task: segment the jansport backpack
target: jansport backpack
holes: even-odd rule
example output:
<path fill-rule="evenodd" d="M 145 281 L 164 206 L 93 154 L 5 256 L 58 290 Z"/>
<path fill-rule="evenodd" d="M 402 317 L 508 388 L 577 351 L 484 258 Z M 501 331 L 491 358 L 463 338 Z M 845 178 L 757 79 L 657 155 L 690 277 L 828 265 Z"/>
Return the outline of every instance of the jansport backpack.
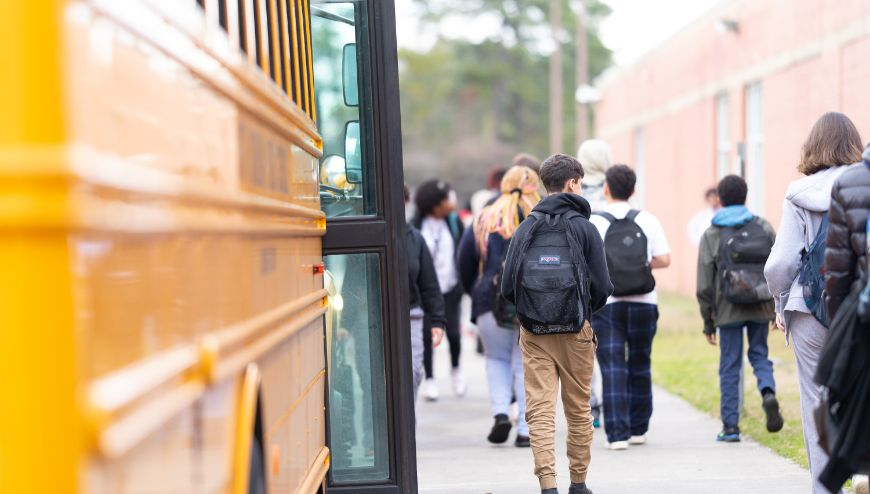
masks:
<path fill-rule="evenodd" d="M 828 213 L 825 213 L 813 242 L 802 253 L 799 274 L 799 283 L 802 287 L 804 301 L 808 309 L 821 324 L 827 327 L 829 323 L 825 301 L 824 266 L 825 246 L 829 224 Z"/>
<path fill-rule="evenodd" d="M 581 246 L 572 233 L 569 222 L 580 213 L 570 211 L 564 214 L 555 215 L 532 212 L 531 216 L 535 222 L 519 249 L 517 256 L 521 264 L 515 284 L 517 313 L 523 328 L 535 334 L 558 334 L 579 332 L 584 321 L 591 317 L 589 309 L 589 278 L 585 258 Z"/>
<path fill-rule="evenodd" d="M 604 212 L 594 213 L 607 220 L 610 224 L 604 239 L 604 245 L 609 274 L 614 287 L 613 296 L 624 296 L 645 294 L 654 291 L 655 283 L 648 257 L 648 239 L 635 220 L 640 212 L 632 209 L 623 219 L 616 219 L 612 214 Z"/>
<path fill-rule="evenodd" d="M 734 304 L 755 304 L 772 300 L 772 296 L 769 290 L 764 274 L 764 266 L 772 250 L 773 242 L 755 217 L 741 227 L 722 227 L 720 233 L 719 256 L 721 265 L 720 272 L 722 293 L 727 301 Z"/>

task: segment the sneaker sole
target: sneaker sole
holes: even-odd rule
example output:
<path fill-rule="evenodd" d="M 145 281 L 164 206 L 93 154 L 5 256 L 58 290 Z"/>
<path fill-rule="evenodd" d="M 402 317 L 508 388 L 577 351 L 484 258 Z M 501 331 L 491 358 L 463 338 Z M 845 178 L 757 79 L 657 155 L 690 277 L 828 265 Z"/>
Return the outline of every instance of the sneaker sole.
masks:
<path fill-rule="evenodd" d="M 492 429 L 487 439 L 490 443 L 497 444 L 502 444 L 506 442 L 509 436 L 510 431 L 512 426 L 510 422 L 498 424 L 492 427 Z"/>
<path fill-rule="evenodd" d="M 740 437 L 738 436 L 719 436 L 721 437 L 717 437 L 717 442 L 733 443 L 737 443 L 741 441 Z"/>
<path fill-rule="evenodd" d="M 763 408 L 767 417 L 766 426 L 768 432 L 773 433 L 779 432 L 783 427 L 784 423 L 783 418 L 780 412 L 778 402 L 775 398 L 771 400 L 767 400 L 763 402 Z"/>

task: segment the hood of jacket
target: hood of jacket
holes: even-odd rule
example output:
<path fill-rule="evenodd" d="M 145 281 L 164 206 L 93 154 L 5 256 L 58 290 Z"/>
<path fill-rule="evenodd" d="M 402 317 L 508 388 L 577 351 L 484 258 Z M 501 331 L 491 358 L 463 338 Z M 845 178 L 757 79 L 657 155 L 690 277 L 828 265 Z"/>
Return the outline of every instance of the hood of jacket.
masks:
<path fill-rule="evenodd" d="M 863 160 L 867 163 L 870 163 L 870 145 L 868 145 L 865 149 L 863 154 L 862 156 Z"/>
<path fill-rule="evenodd" d="M 712 220 L 713 225 L 721 227 L 736 227 L 747 223 L 752 220 L 754 216 L 745 205 L 733 205 L 731 206 L 722 207 L 714 216 Z"/>
<path fill-rule="evenodd" d="M 584 198 L 578 195 L 571 193 L 558 193 L 546 197 L 539 202 L 532 210 L 546 214 L 561 214 L 573 210 L 579 213 L 588 220 L 591 214 L 591 208 L 589 202 Z"/>
<path fill-rule="evenodd" d="M 836 180 L 848 167 L 846 166 L 839 166 L 823 170 L 808 176 L 803 177 L 790 183 L 786 196 L 786 199 L 796 206 L 803 209 L 814 212 L 824 212 L 828 210 L 830 206 L 833 185 Z"/>

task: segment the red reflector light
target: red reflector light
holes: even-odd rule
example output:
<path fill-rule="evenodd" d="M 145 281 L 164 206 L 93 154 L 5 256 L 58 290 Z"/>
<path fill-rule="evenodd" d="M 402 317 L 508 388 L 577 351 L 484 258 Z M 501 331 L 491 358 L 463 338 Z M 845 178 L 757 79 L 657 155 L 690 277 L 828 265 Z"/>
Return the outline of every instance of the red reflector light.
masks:
<path fill-rule="evenodd" d="M 325 272 L 325 267 L 323 263 L 318 263 L 320 264 L 315 264 L 313 267 L 313 274 L 317 275 L 326 273 Z"/>

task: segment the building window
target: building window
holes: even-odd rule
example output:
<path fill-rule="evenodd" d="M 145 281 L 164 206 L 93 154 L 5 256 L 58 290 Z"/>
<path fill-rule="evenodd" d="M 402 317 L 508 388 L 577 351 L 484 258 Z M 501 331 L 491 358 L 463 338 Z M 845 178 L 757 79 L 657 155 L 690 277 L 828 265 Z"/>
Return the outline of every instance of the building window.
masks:
<path fill-rule="evenodd" d="M 726 93 L 721 93 L 716 98 L 716 162 L 717 178 L 719 179 L 731 173 L 731 157 L 730 153 L 731 149 L 730 132 L 729 103 L 728 96 Z"/>
<path fill-rule="evenodd" d="M 746 155 L 745 160 L 745 178 L 749 188 L 748 205 L 757 214 L 764 214 L 764 172 L 763 149 L 764 136 L 763 127 L 763 111 L 762 86 L 760 81 L 747 86 L 745 92 L 746 109 L 745 114 L 746 119 L 745 126 Z"/>
<path fill-rule="evenodd" d="M 634 206 L 641 209 L 645 207 L 646 163 L 646 147 L 645 130 L 641 127 L 637 127 L 634 132 L 634 154 L 633 159 L 637 180 L 633 200 Z"/>

